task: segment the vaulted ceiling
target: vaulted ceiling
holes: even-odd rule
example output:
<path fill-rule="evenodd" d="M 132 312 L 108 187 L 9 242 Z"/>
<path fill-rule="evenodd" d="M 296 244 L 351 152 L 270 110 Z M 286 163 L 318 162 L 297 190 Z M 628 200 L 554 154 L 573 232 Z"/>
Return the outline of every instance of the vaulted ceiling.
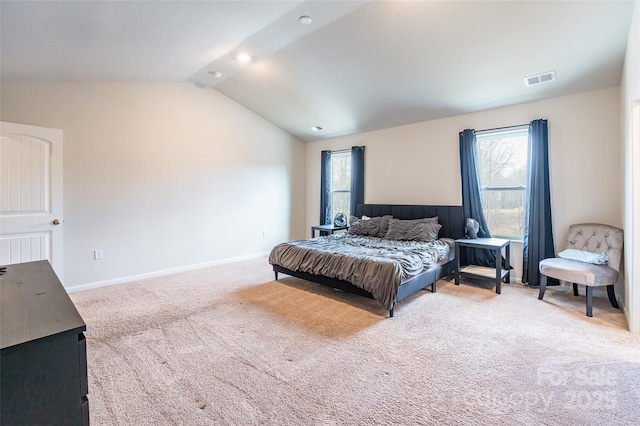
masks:
<path fill-rule="evenodd" d="M 168 80 L 189 81 L 203 90 L 217 90 L 304 141 L 368 131 L 619 85 L 622 72 L 634 1 L 391 1 L 262 1 L 1 1 L 0 6 L 0 81 L 79 81 Z M 555 70 L 557 80 L 526 87 L 524 77 Z M 238 60 L 239 53 L 248 53 L 252 59 L 245 63 Z M 311 23 L 301 23 L 301 16 L 310 17 Z M 314 126 L 322 126 L 322 131 L 310 130 Z"/>

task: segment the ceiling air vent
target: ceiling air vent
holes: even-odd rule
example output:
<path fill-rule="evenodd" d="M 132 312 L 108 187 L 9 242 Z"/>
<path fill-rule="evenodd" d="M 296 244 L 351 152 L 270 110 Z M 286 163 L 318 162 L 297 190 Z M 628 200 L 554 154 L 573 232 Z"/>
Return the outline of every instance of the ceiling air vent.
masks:
<path fill-rule="evenodd" d="M 551 71 L 543 73 L 523 78 L 526 86 L 530 86 L 542 83 L 556 80 L 556 76 L 555 71 Z"/>

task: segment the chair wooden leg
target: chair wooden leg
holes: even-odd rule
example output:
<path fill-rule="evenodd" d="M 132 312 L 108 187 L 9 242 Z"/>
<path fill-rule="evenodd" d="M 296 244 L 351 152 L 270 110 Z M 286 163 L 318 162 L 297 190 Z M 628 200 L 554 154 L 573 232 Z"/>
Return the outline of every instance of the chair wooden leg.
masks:
<path fill-rule="evenodd" d="M 540 278 L 539 292 L 538 299 L 541 300 L 542 300 L 546 289 L 547 281 L 547 276 L 543 275 L 541 275 Z"/>
<path fill-rule="evenodd" d="M 588 317 L 592 317 L 592 307 L 593 291 L 593 287 L 591 286 L 586 286 L 586 314 Z"/>
<path fill-rule="evenodd" d="M 578 296 L 579 295 L 578 290 L 578 285 L 575 283 L 573 283 L 573 290 L 574 296 Z"/>
<path fill-rule="evenodd" d="M 607 292 L 609 300 L 612 306 L 617 309 L 620 309 L 615 296 L 614 285 L 607 285 Z"/>

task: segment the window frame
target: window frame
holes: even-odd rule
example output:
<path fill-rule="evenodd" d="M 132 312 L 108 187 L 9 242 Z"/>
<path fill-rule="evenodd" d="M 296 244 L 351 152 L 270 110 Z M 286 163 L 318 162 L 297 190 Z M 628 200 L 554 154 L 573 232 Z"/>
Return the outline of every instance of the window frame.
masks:
<path fill-rule="evenodd" d="M 351 150 L 340 150 L 338 151 L 331 151 L 331 166 L 332 170 L 331 177 L 331 200 L 332 222 L 337 212 L 335 211 L 334 194 L 340 194 L 349 193 L 349 203 L 350 205 L 351 191 L 351 183 L 348 189 L 334 189 L 333 168 L 333 162 L 334 158 L 347 158 L 351 159 Z M 349 161 L 349 175 L 351 176 L 350 183 L 352 179 L 351 172 L 351 161 Z M 355 212 L 345 211 L 347 212 L 343 212 L 348 216 L 351 214 L 355 214 Z"/>
<path fill-rule="evenodd" d="M 493 131 L 485 131 L 480 134 L 476 134 L 476 147 L 479 153 L 481 143 L 491 140 L 500 139 L 520 137 L 526 137 L 528 142 L 528 125 L 523 125 L 502 129 L 497 129 Z M 526 210 L 526 202 L 527 184 L 521 185 L 482 185 L 482 181 L 478 183 L 479 190 L 482 201 L 484 192 L 501 191 L 524 191 L 525 203 L 524 207 Z M 495 233 L 490 229 L 492 237 L 504 238 L 514 241 L 523 241 L 524 237 L 524 228 L 522 235 L 504 235 Z M 526 160 L 526 172 L 528 177 L 530 165 L 528 147 L 527 141 Z M 481 173 L 480 166 L 478 163 L 478 175 L 479 181 Z M 486 212 L 484 204 L 482 205 L 483 213 L 486 219 Z M 524 215 L 522 219 L 524 227 Z"/>

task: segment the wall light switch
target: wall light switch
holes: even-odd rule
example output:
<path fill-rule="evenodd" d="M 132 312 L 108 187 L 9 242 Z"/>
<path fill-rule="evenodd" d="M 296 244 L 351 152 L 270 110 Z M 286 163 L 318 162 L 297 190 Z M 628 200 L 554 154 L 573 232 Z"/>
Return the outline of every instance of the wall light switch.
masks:
<path fill-rule="evenodd" d="M 99 260 L 103 258 L 103 253 L 102 249 L 97 249 L 95 250 L 94 251 L 94 260 Z"/>

